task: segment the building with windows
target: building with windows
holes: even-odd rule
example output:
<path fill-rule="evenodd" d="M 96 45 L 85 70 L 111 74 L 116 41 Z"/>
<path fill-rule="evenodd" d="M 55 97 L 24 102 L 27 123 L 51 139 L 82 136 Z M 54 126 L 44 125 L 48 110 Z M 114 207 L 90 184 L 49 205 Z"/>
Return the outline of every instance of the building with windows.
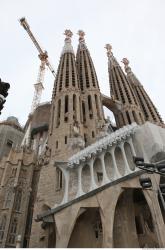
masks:
<path fill-rule="evenodd" d="M 79 40 L 76 56 L 71 43 L 72 34 L 71 30 L 66 30 L 64 45 L 59 62 L 58 68 L 53 90 L 51 103 L 40 104 L 32 114 L 31 114 L 25 127 L 26 131 L 20 147 L 11 149 L 7 159 L 3 158 L 0 163 L 1 170 L 0 179 L 1 186 L 0 193 L 0 247 L 15 247 L 18 241 L 21 247 L 46 247 L 50 248 L 63 247 L 165 247 L 164 235 L 165 231 L 165 214 L 162 201 L 158 195 L 159 184 L 164 183 L 165 179 L 155 174 L 151 175 L 135 168 L 133 161 L 133 156 L 142 156 L 146 162 L 165 162 L 165 133 L 164 124 L 157 110 L 138 79 L 132 71 L 126 58 L 123 59 L 125 73 L 113 54 L 111 45 L 106 45 L 108 60 L 108 65 L 110 92 L 111 97 L 103 95 L 100 91 L 99 84 L 93 61 L 85 41 L 83 30 L 78 32 Z M 143 190 L 138 179 L 144 176 L 150 176 L 153 188 Z M 114 114 L 116 125 L 104 116 L 103 106 L 108 107 Z"/>

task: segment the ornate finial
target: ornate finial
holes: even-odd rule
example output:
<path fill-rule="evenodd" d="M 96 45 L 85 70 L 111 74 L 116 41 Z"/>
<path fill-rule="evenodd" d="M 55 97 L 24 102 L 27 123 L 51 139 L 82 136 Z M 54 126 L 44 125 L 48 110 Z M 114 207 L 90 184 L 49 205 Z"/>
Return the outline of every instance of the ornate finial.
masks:
<path fill-rule="evenodd" d="M 66 29 L 64 33 L 65 37 L 66 36 L 65 40 L 70 40 L 73 34 L 71 31 L 72 30 L 68 30 Z"/>
<path fill-rule="evenodd" d="M 121 62 L 126 66 L 124 67 L 128 67 L 129 63 L 129 60 L 127 58 L 123 58 Z"/>
<path fill-rule="evenodd" d="M 112 54 L 112 46 L 110 44 L 106 44 L 105 47 L 107 50 L 107 56 L 113 55 Z"/>
<path fill-rule="evenodd" d="M 85 32 L 81 30 L 79 30 L 77 34 L 79 35 L 79 41 L 84 41 L 85 39 L 84 40 Z"/>

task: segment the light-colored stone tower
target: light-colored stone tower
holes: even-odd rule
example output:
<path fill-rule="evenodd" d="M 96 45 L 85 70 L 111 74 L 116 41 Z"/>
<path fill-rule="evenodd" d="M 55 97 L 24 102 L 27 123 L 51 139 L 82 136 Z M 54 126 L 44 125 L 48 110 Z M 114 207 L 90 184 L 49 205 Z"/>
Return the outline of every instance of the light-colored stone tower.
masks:
<path fill-rule="evenodd" d="M 125 71 L 127 75 L 127 78 L 129 82 L 132 86 L 134 90 L 136 96 L 137 96 L 141 109 L 142 110 L 144 115 L 145 121 L 149 121 L 158 125 L 164 127 L 164 124 L 162 119 L 155 106 L 150 98 L 146 92 L 143 86 L 132 71 L 129 65 L 129 62 L 127 58 L 123 58 L 122 62 L 123 62 L 125 67 Z"/>
<path fill-rule="evenodd" d="M 131 84 L 126 77 L 122 69 L 116 59 L 113 55 L 112 50 L 112 48 L 110 44 L 106 45 L 108 60 L 108 67 L 109 75 L 110 89 L 112 98 L 119 100 L 122 104 L 122 107 L 121 112 L 115 113 L 115 117 L 116 123 L 118 128 L 128 124 L 131 124 L 133 122 L 137 122 L 135 123 L 140 124 L 144 123 L 144 118 L 137 98 L 134 92 L 133 88 Z"/>
<path fill-rule="evenodd" d="M 55 82 L 52 99 L 52 108 L 48 144 L 51 149 L 51 159 L 60 159 L 67 160 L 69 156 L 75 153 L 79 150 L 84 147 L 83 132 L 83 126 L 81 120 L 81 113 L 80 109 L 81 109 L 80 91 L 74 53 L 71 43 L 72 32 L 70 30 L 66 30 L 64 34 L 66 35 L 65 42 L 62 52 Z"/>
<path fill-rule="evenodd" d="M 79 43 L 77 51 L 76 60 L 77 67 L 80 85 L 81 91 L 81 102 L 82 118 L 81 122 L 83 123 L 84 133 L 84 137 L 86 145 L 89 145 L 95 141 L 100 135 L 101 137 L 100 133 L 105 123 L 104 118 L 103 108 L 102 106 L 100 88 L 99 90 L 99 85 L 96 73 L 93 62 L 88 49 L 84 39 L 85 33 L 81 30 L 78 31 L 79 39 Z"/>

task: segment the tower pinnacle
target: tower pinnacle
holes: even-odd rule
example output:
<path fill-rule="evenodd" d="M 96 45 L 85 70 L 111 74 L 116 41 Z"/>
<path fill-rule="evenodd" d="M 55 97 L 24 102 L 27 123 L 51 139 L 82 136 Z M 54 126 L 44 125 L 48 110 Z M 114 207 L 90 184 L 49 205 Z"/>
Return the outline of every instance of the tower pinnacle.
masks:
<path fill-rule="evenodd" d="M 65 53 L 73 53 L 74 55 L 74 51 L 71 43 L 71 39 L 73 34 L 71 30 L 67 29 L 66 29 L 64 33 L 65 37 L 66 35 L 65 39 L 65 43 L 63 48 L 61 56 L 62 55 Z"/>
<path fill-rule="evenodd" d="M 81 30 L 80 29 L 77 33 L 79 36 L 79 41 L 81 42 L 85 42 L 84 35 L 85 37 L 85 32 Z"/>
<path fill-rule="evenodd" d="M 107 56 L 113 55 L 112 51 L 112 47 L 111 44 L 106 44 L 105 47 L 107 50 Z"/>

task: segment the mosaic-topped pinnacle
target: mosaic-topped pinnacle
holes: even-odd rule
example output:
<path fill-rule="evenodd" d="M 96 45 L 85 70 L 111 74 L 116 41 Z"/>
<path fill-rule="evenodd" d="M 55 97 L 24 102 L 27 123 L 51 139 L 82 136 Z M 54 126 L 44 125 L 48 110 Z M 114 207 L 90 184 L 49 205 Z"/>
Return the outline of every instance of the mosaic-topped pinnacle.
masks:
<path fill-rule="evenodd" d="M 79 35 L 79 41 L 84 41 L 85 39 L 84 40 L 85 32 L 81 30 L 78 30 L 77 34 Z"/>
<path fill-rule="evenodd" d="M 107 50 L 107 56 L 108 56 L 112 55 L 112 48 L 111 44 L 106 44 L 105 47 Z"/>
<path fill-rule="evenodd" d="M 71 30 L 67 29 L 66 29 L 64 33 L 65 37 L 66 35 L 65 39 L 65 43 L 63 48 L 61 56 L 62 55 L 65 53 L 73 53 L 74 54 L 73 48 L 71 42 L 71 38 L 73 34 Z"/>
<path fill-rule="evenodd" d="M 73 35 L 72 31 L 68 29 L 66 29 L 64 33 L 64 35 L 67 37 L 65 38 L 66 40 L 71 39 L 71 38 Z"/>

